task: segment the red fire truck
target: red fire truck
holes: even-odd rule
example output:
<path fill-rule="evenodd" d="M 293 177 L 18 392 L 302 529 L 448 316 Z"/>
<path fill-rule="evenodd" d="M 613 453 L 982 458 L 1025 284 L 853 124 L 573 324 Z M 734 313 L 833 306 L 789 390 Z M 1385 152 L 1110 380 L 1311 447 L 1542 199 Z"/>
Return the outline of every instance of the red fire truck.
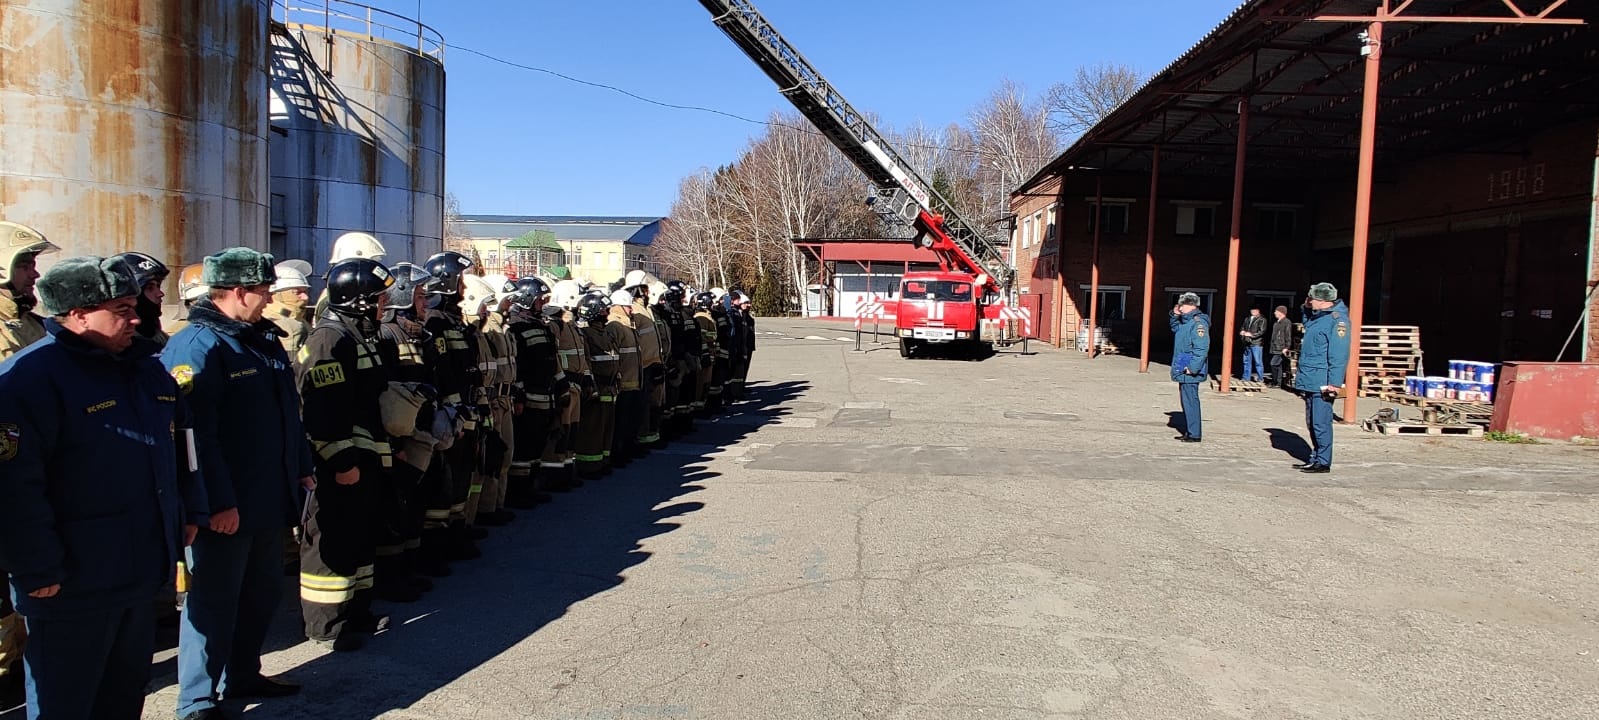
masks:
<path fill-rule="evenodd" d="M 715 22 L 778 86 L 782 94 L 872 181 L 876 190 L 868 200 L 875 212 L 891 226 L 907 228 L 908 240 L 935 253 L 941 271 L 908 273 L 903 277 L 895 327 L 903 355 L 909 356 L 922 346 L 935 343 L 968 343 L 982 347 L 1021 339 L 1010 334 L 1004 312 L 1015 273 L 998 244 L 962 219 L 950 202 L 929 185 L 800 53 L 782 37 L 749 0 L 700 0 Z"/>

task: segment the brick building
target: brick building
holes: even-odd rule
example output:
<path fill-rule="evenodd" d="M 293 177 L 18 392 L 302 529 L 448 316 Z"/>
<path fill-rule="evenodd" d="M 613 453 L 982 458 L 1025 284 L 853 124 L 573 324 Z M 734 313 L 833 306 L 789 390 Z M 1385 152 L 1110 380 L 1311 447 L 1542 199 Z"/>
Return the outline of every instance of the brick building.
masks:
<path fill-rule="evenodd" d="M 1019 290 L 1042 310 L 1037 332 L 1055 343 L 1061 328 L 1070 343 L 1091 314 L 1116 350 L 1139 353 L 1144 315 L 1146 248 L 1152 249 L 1150 351 L 1156 360 L 1171 341 L 1164 319 L 1178 292 L 1198 292 L 1219 328 L 1232 308 L 1236 327 L 1250 306 L 1299 305 L 1309 283 L 1327 280 L 1348 294 L 1351 285 L 1364 60 L 1362 23 L 1310 20 L 1331 13 L 1368 15 L 1379 2 L 1347 0 L 1251 0 L 1012 195 Z M 1397 16 L 1491 14 L 1503 22 L 1388 22 L 1382 51 L 1364 307 L 1364 323 L 1419 325 L 1430 371 L 1451 359 L 1554 360 L 1573 327 L 1590 318 L 1563 359 L 1599 359 L 1599 310 L 1583 302 L 1599 272 L 1594 250 L 1599 132 L 1599 39 L 1593 3 L 1557 9 L 1550 18 L 1587 24 L 1512 26 L 1503 4 L 1419 0 Z M 1234 207 L 1239 219 L 1235 293 L 1227 294 Z M 1089 301 L 1097 269 L 1098 307 Z M 1096 243 L 1095 202 L 1101 207 Z"/>

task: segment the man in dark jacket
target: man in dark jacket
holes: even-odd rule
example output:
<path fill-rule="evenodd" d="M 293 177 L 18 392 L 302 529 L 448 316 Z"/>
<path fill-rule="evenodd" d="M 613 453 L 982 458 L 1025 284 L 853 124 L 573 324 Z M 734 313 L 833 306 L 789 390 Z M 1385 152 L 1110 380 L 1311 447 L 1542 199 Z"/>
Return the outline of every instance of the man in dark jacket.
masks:
<path fill-rule="evenodd" d="M 1199 309 L 1199 299 L 1196 293 L 1184 293 L 1170 315 L 1169 322 L 1174 335 L 1174 354 L 1171 366 L 1171 379 L 1179 384 L 1181 404 L 1185 421 L 1184 430 L 1176 439 L 1186 442 L 1200 442 L 1202 438 L 1202 420 L 1198 389 L 1208 376 L 1208 365 L 1210 321 L 1207 315 Z"/>
<path fill-rule="evenodd" d="M 1259 307 L 1252 307 L 1239 333 L 1243 341 L 1243 367 L 1241 380 L 1261 382 L 1265 371 L 1263 360 L 1263 344 L 1266 338 L 1266 321 Z"/>
<path fill-rule="evenodd" d="M 294 371 L 281 343 L 261 329 L 276 327 L 261 320 L 275 276 L 272 256 L 241 246 L 204 258 L 203 281 L 211 291 L 190 308 L 189 324 L 170 339 L 160 358 L 193 408 L 200 467 L 206 482 L 210 520 L 188 551 L 190 583 L 180 629 L 177 716 L 185 720 L 216 717 L 219 698 L 270 697 L 294 694 L 299 686 L 261 676 L 260 653 L 281 593 L 283 530 L 298 523 L 302 490 L 314 487 L 312 458 L 302 425 Z"/>
<path fill-rule="evenodd" d="M 1287 370 L 1289 363 L 1288 353 L 1292 345 L 1293 323 L 1288 320 L 1286 306 L 1276 306 L 1274 313 L 1275 321 L 1272 327 L 1269 347 L 1271 375 L 1271 384 L 1280 387 L 1288 387 Z"/>
<path fill-rule="evenodd" d="M 174 382 L 155 359 L 156 346 L 135 333 L 137 284 L 124 262 L 79 256 L 61 261 L 41 277 L 35 289 L 47 314 L 46 337 L 0 366 L 0 565 L 11 571 L 11 587 L 31 638 L 25 652 L 29 718 L 136 719 L 141 715 L 154 643 L 154 600 L 160 587 L 171 580 L 182 549 L 205 518 L 206 499 L 189 462 L 178 462 L 188 430 L 187 407 Z"/>

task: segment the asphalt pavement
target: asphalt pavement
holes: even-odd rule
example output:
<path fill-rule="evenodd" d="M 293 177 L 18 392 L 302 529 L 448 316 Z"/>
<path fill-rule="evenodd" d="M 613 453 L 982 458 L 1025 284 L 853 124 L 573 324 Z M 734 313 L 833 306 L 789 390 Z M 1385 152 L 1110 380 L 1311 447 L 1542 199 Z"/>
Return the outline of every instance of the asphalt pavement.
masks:
<path fill-rule="evenodd" d="M 1598 449 L 1564 444 L 1515 445 L 1472 439 L 1375 436 L 1340 426 L 1331 475 L 1302 475 L 1288 467 L 1306 452 L 1302 403 L 1286 393 L 1224 397 L 1205 391 L 1206 438 L 1197 446 L 1173 441 L 1177 396 L 1162 364 L 1144 376 L 1130 357 L 1095 358 L 1034 345 L 1029 356 L 1012 347 L 985 359 L 901 359 L 894 345 L 867 341 L 857 353 L 849 325 L 765 319 L 751 376 L 752 398 L 668 449 L 527 514 L 484 541 L 485 558 L 462 564 L 420 603 L 386 607 L 396 622 L 356 654 L 326 654 L 300 639 L 292 594 L 281 613 L 265 666 L 306 685 L 302 695 L 246 707 L 246 718 L 806 719 L 1283 718 L 1599 718 Z M 171 718 L 175 696 L 170 649 L 158 661 L 145 718 Z"/>

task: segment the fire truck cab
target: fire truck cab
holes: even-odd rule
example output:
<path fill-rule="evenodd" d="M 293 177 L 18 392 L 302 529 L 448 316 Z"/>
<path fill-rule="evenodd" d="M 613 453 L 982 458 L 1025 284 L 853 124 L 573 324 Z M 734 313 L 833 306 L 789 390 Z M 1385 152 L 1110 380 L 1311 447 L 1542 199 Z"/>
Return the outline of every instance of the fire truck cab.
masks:
<path fill-rule="evenodd" d="M 985 338 L 982 330 L 985 304 L 984 287 L 968 274 L 960 272 L 912 272 L 904 275 L 901 281 L 898 305 L 895 315 L 895 326 L 902 357 L 910 357 L 923 347 L 936 344 L 965 345 L 974 350 L 992 348 L 992 339 Z"/>

